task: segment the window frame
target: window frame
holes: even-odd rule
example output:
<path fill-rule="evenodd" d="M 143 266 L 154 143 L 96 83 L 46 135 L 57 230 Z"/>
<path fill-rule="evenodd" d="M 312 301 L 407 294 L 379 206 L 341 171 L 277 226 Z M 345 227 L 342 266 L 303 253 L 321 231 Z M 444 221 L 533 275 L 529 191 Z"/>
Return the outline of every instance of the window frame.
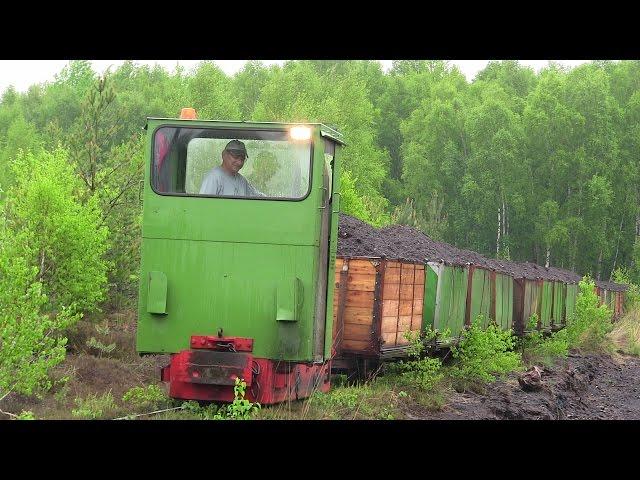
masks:
<path fill-rule="evenodd" d="M 313 174 L 315 147 L 315 139 L 313 133 L 309 142 L 309 177 L 308 188 L 306 194 L 299 198 L 266 197 L 245 197 L 193 194 L 178 192 L 161 192 L 155 189 L 154 181 L 155 146 L 156 136 L 159 130 L 163 128 L 189 129 L 206 130 L 217 130 L 222 131 L 226 130 L 256 132 L 267 132 L 282 133 L 286 135 L 288 129 L 284 128 L 261 128 L 257 127 L 245 128 L 239 128 L 231 126 L 219 126 L 213 127 L 198 125 L 179 125 L 168 123 L 156 126 L 151 135 L 151 141 L 149 171 L 150 187 L 155 194 L 160 196 L 214 199 L 239 200 L 276 201 L 301 202 L 308 198 L 312 191 L 313 183 Z M 305 125 L 307 126 L 313 130 L 313 126 Z M 196 138 L 207 138 L 205 137 L 193 137 Z M 239 140 L 248 140 L 244 139 L 239 138 Z"/>

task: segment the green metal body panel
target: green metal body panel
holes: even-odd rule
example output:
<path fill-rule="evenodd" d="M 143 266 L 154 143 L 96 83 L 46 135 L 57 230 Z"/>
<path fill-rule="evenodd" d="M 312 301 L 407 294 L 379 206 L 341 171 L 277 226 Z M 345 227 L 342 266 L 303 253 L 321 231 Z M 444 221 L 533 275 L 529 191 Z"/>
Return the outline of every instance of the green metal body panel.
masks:
<path fill-rule="evenodd" d="M 324 355 L 326 359 L 331 358 L 333 338 L 332 334 L 333 330 L 333 307 L 335 290 L 334 285 L 334 277 L 338 237 L 338 227 L 340 207 L 341 193 L 340 177 L 342 160 L 341 155 L 343 150 L 336 145 L 331 174 L 332 179 L 331 196 L 331 203 L 327 208 L 331 209 L 329 241 L 329 261 L 327 271 L 327 293 L 325 326 Z M 332 135 L 341 146 L 343 144 L 341 135 L 330 129 Z M 326 127 L 322 126 L 321 133 L 326 131 Z"/>
<path fill-rule="evenodd" d="M 565 316 L 565 323 L 571 320 L 575 312 L 576 303 L 578 292 L 578 284 L 566 284 L 566 293 Z"/>
<path fill-rule="evenodd" d="M 553 282 L 553 310 L 552 321 L 553 325 L 558 326 L 565 324 L 565 320 L 566 292 L 566 285 L 561 282 Z"/>
<path fill-rule="evenodd" d="M 332 279 L 335 260 L 340 187 L 337 180 L 333 183 L 333 204 L 325 205 L 326 189 L 322 183 L 327 168 L 324 155 L 325 137 L 321 136 L 319 123 L 311 125 L 313 147 L 310 194 L 300 201 L 218 198 L 157 194 L 151 187 L 152 134 L 160 125 L 220 128 L 266 128 L 262 123 L 149 119 L 145 175 L 137 340 L 137 350 L 142 353 L 160 352 L 173 353 L 188 349 L 191 335 L 216 335 L 221 329 L 224 336 L 254 338 L 254 357 L 302 361 L 318 361 L 318 352 L 314 353 L 314 344 L 325 342 L 319 356 L 329 357 L 331 349 L 332 309 L 323 310 L 321 319 L 315 320 L 320 271 L 322 210 L 333 206 L 330 218 L 330 246 L 326 248 L 328 263 L 324 278 Z M 150 272 L 162 272 L 166 277 L 166 314 L 148 313 Z M 339 146 L 338 142 L 333 167 L 334 178 L 339 176 Z M 333 305 L 333 288 L 327 290 L 327 305 Z M 268 124 L 269 128 L 286 130 L 290 125 Z M 324 328 L 317 329 L 318 321 L 325 322 Z"/>
<path fill-rule="evenodd" d="M 536 281 L 524 279 L 523 320 L 525 329 L 526 329 L 530 318 L 535 312 L 540 319 L 540 307 L 541 287 Z"/>
<path fill-rule="evenodd" d="M 495 320 L 501 329 L 506 330 L 513 328 L 513 311 L 514 285 L 513 278 L 509 276 L 501 274 L 495 274 Z"/>
<path fill-rule="evenodd" d="M 553 302 L 553 282 L 543 280 L 542 285 L 540 303 L 540 317 L 541 325 L 543 329 L 549 329 L 551 326 L 551 322 Z"/>
<path fill-rule="evenodd" d="M 450 329 L 452 336 L 459 336 L 464 327 L 466 308 L 466 301 L 468 285 L 468 269 L 464 267 L 450 266 L 442 264 L 439 269 L 437 293 L 434 323 L 434 328 L 440 331 Z"/>
<path fill-rule="evenodd" d="M 466 292 L 471 294 L 470 303 L 469 322 L 473 322 L 479 315 L 483 315 L 483 327 L 487 327 L 491 319 L 491 283 L 490 272 L 484 269 L 478 268 L 473 269 L 471 284 L 471 292 Z"/>
<path fill-rule="evenodd" d="M 606 304 L 612 311 L 614 310 L 615 302 L 615 292 L 609 290 L 605 290 L 605 294 Z"/>
<path fill-rule="evenodd" d="M 438 284 L 438 275 L 437 271 L 438 267 L 428 263 L 425 267 L 425 288 L 423 300 L 423 328 L 429 328 L 427 327 L 435 328 L 434 321 L 435 317 L 436 299 Z"/>

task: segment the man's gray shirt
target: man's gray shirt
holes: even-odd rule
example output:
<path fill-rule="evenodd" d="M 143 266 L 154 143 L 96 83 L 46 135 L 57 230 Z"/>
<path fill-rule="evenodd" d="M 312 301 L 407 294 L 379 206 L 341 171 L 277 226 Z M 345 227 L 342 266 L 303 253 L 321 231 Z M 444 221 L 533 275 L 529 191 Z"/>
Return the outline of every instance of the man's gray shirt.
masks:
<path fill-rule="evenodd" d="M 199 194 L 208 195 L 251 197 L 263 196 L 265 195 L 258 191 L 240 174 L 232 175 L 228 173 L 219 165 L 211 170 L 206 176 L 203 182 Z"/>

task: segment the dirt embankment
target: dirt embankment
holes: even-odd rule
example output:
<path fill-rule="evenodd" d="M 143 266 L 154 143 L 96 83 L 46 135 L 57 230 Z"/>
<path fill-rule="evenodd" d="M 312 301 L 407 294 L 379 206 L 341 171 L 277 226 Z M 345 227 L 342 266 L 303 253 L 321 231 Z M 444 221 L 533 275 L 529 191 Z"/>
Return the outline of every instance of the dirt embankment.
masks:
<path fill-rule="evenodd" d="M 17 414 L 24 410 L 33 412 L 37 419 L 73 419 L 72 410 L 77 407 L 76 399 L 85 399 L 92 395 L 100 396 L 111 393 L 117 408 L 121 408 L 124 413 L 129 406 L 123 405 L 122 397 L 131 387 L 144 387 L 150 384 L 162 385 L 160 381 L 160 368 L 168 363 L 168 355 L 138 356 L 135 347 L 135 312 L 129 312 L 127 321 L 108 319 L 109 333 L 100 333 L 91 322 L 83 320 L 67 332 L 68 342 L 66 359 L 51 370 L 51 377 L 54 381 L 53 388 L 41 398 L 11 393 L 0 402 L 0 410 Z M 98 339 L 102 345 L 108 346 L 114 344 L 115 348 L 107 353 L 90 346 L 90 338 Z M 0 420 L 7 420 L 10 416 L 0 414 Z"/>
<path fill-rule="evenodd" d="M 435 413 L 412 407 L 405 412 L 408 418 L 416 419 L 463 420 L 500 420 L 504 419 L 533 420 L 575 420 L 595 419 L 612 420 L 640 420 L 640 357 L 621 356 L 614 359 L 605 355 L 586 355 L 572 354 L 566 359 L 561 360 L 553 367 L 544 369 L 542 375 L 542 390 L 526 392 L 521 389 L 517 379 L 518 375 L 513 373 L 503 380 L 487 385 L 483 394 L 470 392 L 453 394 L 443 410 Z"/>

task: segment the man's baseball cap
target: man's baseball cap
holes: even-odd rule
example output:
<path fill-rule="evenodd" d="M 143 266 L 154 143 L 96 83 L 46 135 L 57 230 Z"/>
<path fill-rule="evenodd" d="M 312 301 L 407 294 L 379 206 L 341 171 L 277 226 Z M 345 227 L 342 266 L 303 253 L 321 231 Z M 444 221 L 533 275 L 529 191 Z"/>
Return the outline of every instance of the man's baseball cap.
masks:
<path fill-rule="evenodd" d="M 236 139 L 230 141 L 226 146 L 224 151 L 228 151 L 234 154 L 238 155 L 242 154 L 248 158 L 248 154 L 244 143 Z"/>

